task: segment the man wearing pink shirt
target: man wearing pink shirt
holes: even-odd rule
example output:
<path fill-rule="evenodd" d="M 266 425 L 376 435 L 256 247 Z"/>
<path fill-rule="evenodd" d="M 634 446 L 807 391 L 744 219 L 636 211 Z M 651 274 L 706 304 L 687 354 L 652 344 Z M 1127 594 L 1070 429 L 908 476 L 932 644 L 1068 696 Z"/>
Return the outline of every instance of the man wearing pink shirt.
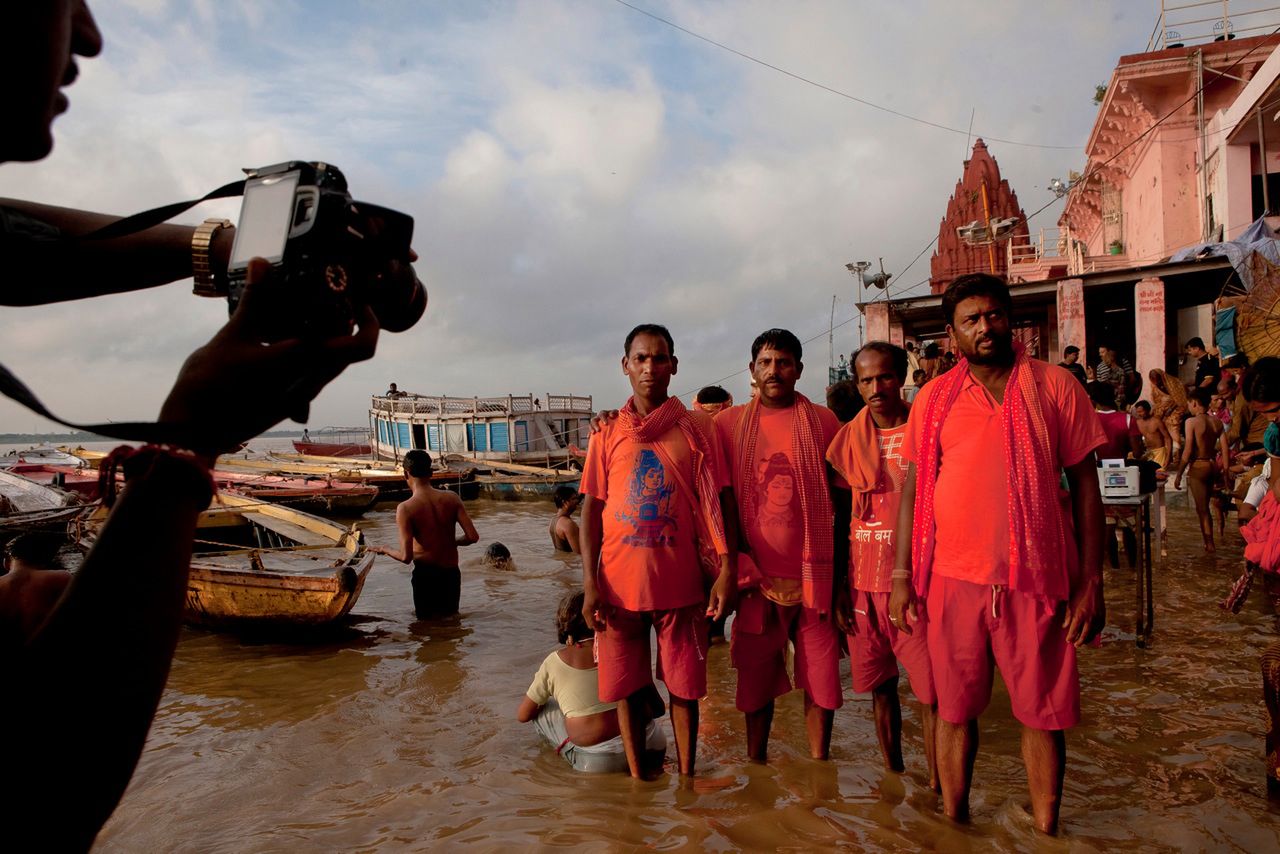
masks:
<path fill-rule="evenodd" d="M 793 690 L 786 668 L 786 649 L 793 643 L 795 683 L 804 693 L 806 732 L 812 759 L 827 760 L 835 711 L 843 703 L 839 677 L 839 639 L 833 613 L 835 548 L 832 523 L 842 502 L 833 498 L 830 487 L 843 488 L 842 482 L 829 483 L 825 454 L 841 423 L 829 409 L 812 403 L 794 388 L 803 371 L 802 344 L 789 330 L 774 328 L 761 333 L 753 342 L 749 367 L 760 393 L 748 403 L 719 412 L 713 421 L 724 456 L 722 467 L 733 488 L 739 523 L 739 599 L 732 631 L 731 656 L 738 675 L 735 703 L 745 717 L 748 757 L 765 763 L 776 699 Z"/>
<path fill-rule="evenodd" d="M 956 278 L 943 296 L 942 306 L 952 340 L 964 358 L 952 371 L 927 385 L 911 408 L 904 447 L 909 467 L 900 510 L 889 619 L 902 631 L 916 631 L 916 600 L 923 600 L 928 617 L 927 641 L 938 699 L 937 758 L 946 815 L 966 821 L 978 735 L 977 719 L 989 702 L 995 664 L 1008 688 L 1014 716 L 1023 724 L 1022 747 L 1036 825 L 1045 833 L 1056 834 L 1065 768 L 1065 730 L 1080 722 L 1076 649 L 1095 637 L 1104 619 L 1101 567 L 1103 518 L 1094 451 L 1106 441 L 1085 391 L 1068 372 L 1033 359 L 1013 339 L 1010 324 L 1012 301 L 1004 281 L 983 273 Z M 1066 515 L 1058 482 L 1064 469 L 1070 489 L 1071 518 Z"/>

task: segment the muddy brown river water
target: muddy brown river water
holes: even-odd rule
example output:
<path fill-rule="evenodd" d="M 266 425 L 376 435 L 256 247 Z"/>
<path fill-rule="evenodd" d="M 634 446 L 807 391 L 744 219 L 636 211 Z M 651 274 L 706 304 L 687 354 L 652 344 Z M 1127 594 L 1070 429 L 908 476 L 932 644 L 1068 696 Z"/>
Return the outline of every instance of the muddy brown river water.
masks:
<path fill-rule="evenodd" d="M 956 827 L 940 815 L 938 799 L 925 788 L 918 719 L 904 703 L 908 772 L 900 777 L 881 769 L 866 696 L 850 693 L 836 718 L 831 763 L 808 760 L 798 693 L 780 700 L 768 767 L 745 762 L 742 719 L 732 706 L 734 676 L 725 644 L 710 651 L 710 695 L 703 705 L 698 777 L 686 782 L 669 773 L 654 782 L 575 774 L 513 713 L 538 664 L 556 642 L 552 621 L 556 601 L 581 581 L 577 562 L 552 553 L 546 531 L 550 505 L 480 501 L 469 503 L 482 543 L 464 551 L 461 618 L 442 622 L 414 621 L 407 569 L 380 556 L 356 608 L 358 618 L 347 636 L 315 645 L 268 643 L 186 629 L 144 756 L 125 798 L 99 838 L 98 852 L 151 851 L 583 850 L 939 850 L 954 851 L 1280 851 L 1280 812 L 1265 799 L 1262 742 L 1265 721 L 1256 656 L 1277 635 L 1273 612 L 1260 589 L 1237 618 L 1216 608 L 1239 568 L 1238 545 L 1206 559 L 1187 510 L 1171 510 L 1170 557 L 1155 579 L 1156 631 L 1150 649 L 1135 648 L 1132 572 L 1107 571 L 1109 624 L 1103 645 L 1081 656 L 1085 723 L 1071 733 L 1061 839 L 1039 838 L 1026 816 L 1019 733 L 1000 688 L 983 720 L 970 826 Z M 391 544 L 394 508 L 383 505 L 363 520 L 372 543 Z M 497 539 L 510 546 L 517 570 L 498 572 L 481 564 L 482 547 Z"/>

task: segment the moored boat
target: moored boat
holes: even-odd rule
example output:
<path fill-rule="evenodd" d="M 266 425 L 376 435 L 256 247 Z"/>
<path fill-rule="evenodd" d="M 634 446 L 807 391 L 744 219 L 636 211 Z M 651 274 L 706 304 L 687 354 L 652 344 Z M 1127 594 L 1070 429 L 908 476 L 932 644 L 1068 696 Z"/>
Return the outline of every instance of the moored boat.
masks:
<path fill-rule="evenodd" d="M 509 463 L 488 462 L 481 467 L 489 471 L 476 475 L 481 494 L 490 499 L 503 500 L 539 500 L 550 499 L 557 488 L 566 484 L 577 489 L 581 476 L 581 472 Z"/>
<path fill-rule="evenodd" d="M 375 486 L 352 482 L 339 481 L 319 476 L 302 476 L 294 477 L 264 472 L 260 473 L 218 468 L 212 474 L 219 488 L 229 488 L 238 494 L 311 512 L 347 516 L 358 516 L 374 505 L 379 499 L 379 490 Z"/>
<path fill-rule="evenodd" d="M 368 432 L 363 428 L 346 428 L 326 427 L 312 434 L 304 430 L 303 438 L 292 442 L 295 449 L 299 454 L 317 455 L 342 458 L 353 457 L 367 457 L 371 455 L 372 448 L 368 440 Z"/>
<path fill-rule="evenodd" d="M 7 470 L 35 482 L 76 494 L 86 503 L 98 499 L 99 489 L 99 480 L 98 471 L 82 465 L 78 466 L 46 463 L 30 463 L 25 462 L 12 464 Z"/>
<path fill-rule="evenodd" d="M 211 507 L 199 516 L 183 617 L 191 625 L 231 631 L 314 630 L 338 625 L 357 602 L 375 556 L 366 549 L 362 532 L 294 509 L 223 492 L 216 496 Z M 85 538 L 90 545 L 106 516 L 105 508 L 98 508 L 87 522 Z"/>
<path fill-rule="evenodd" d="M 86 511 L 86 506 L 73 494 L 50 485 L 36 482 L 13 472 L 0 469 L 0 542 L 6 542 L 18 534 L 33 530 L 65 530 L 70 523 Z"/>
<path fill-rule="evenodd" d="M 457 397 L 400 393 L 373 397 L 369 406 L 370 438 L 375 458 L 399 461 L 411 449 L 423 449 L 434 455 L 460 456 L 477 463 L 496 461 L 550 465 L 570 459 L 570 445 L 586 441 L 593 412 L 591 397 L 571 394 L 511 395 L 496 397 Z"/>
<path fill-rule="evenodd" d="M 346 482 L 378 487 L 378 500 L 395 500 L 409 496 L 409 488 L 400 467 L 385 465 L 366 466 L 354 460 L 344 463 L 295 460 L 296 455 L 273 455 L 267 458 L 256 459 L 233 457 L 220 458 L 218 468 L 271 473 L 296 477 L 325 477 L 336 482 Z M 432 482 L 435 487 L 456 492 L 465 500 L 472 500 L 478 496 L 478 488 L 475 483 L 475 468 L 468 468 L 456 470 L 444 469 L 433 472 Z"/>

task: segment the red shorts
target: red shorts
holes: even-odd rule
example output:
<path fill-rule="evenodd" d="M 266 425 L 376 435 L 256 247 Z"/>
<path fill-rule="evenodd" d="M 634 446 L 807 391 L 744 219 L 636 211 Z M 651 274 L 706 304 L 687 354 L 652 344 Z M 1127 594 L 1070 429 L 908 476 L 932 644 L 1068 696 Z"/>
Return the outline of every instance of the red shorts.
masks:
<path fill-rule="evenodd" d="M 604 606 L 606 628 L 596 632 L 594 642 L 598 668 L 599 697 L 602 702 L 620 701 L 651 684 L 654 678 L 650 648 L 650 626 L 656 630 L 658 651 L 657 678 L 665 683 L 670 694 L 680 699 L 697 700 L 706 695 L 706 657 L 708 638 L 704 603 L 696 603 L 679 609 L 640 612 L 631 611 L 615 606 Z"/>
<path fill-rule="evenodd" d="M 1040 730 L 1063 730 L 1079 724 L 1079 686 L 1075 648 L 1067 642 L 1062 613 L 1043 600 L 999 586 L 979 585 L 934 574 L 930 580 L 926 604 L 929 617 L 928 645 L 938 700 L 938 715 L 945 721 L 960 724 L 977 718 L 989 703 L 993 680 L 993 664 L 998 667 L 1010 695 L 1013 714 L 1023 725 Z"/>
<path fill-rule="evenodd" d="M 776 698 L 792 690 L 785 663 L 785 653 L 788 640 L 794 641 L 796 687 L 804 690 L 816 705 L 831 710 L 839 708 L 843 700 L 839 675 L 840 653 L 837 630 L 830 614 L 823 620 L 815 610 L 801 605 L 785 606 L 774 603 L 757 590 L 748 590 L 740 596 L 731 639 L 731 658 L 737 673 L 736 706 L 741 711 L 749 713 L 758 711 Z"/>
<path fill-rule="evenodd" d="M 853 590 L 854 619 L 857 634 L 848 637 L 851 654 L 852 689 L 860 694 L 870 692 L 887 680 L 899 677 L 899 664 L 905 669 L 915 696 L 922 704 L 931 705 L 937 701 L 927 643 L 925 609 L 917 602 L 920 620 L 912 625 L 913 633 L 908 635 L 889 622 L 889 593 Z"/>

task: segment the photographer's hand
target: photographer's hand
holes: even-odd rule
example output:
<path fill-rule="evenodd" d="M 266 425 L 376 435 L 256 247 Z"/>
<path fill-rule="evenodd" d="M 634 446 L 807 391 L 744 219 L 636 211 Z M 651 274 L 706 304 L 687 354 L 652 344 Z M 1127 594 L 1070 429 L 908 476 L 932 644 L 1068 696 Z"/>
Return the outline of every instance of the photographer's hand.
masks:
<path fill-rule="evenodd" d="M 272 319 L 264 314 L 267 304 L 255 295 L 271 271 L 263 259 L 253 259 L 247 272 L 247 288 L 235 314 L 207 344 L 193 352 L 186 360 L 157 420 L 174 428 L 173 443 L 214 454 L 231 450 L 286 418 L 305 419 L 312 399 L 350 364 L 373 357 L 380 329 L 373 311 L 367 308 L 358 318 L 357 332 L 320 341 L 289 340 L 263 345 L 261 331 Z"/>

